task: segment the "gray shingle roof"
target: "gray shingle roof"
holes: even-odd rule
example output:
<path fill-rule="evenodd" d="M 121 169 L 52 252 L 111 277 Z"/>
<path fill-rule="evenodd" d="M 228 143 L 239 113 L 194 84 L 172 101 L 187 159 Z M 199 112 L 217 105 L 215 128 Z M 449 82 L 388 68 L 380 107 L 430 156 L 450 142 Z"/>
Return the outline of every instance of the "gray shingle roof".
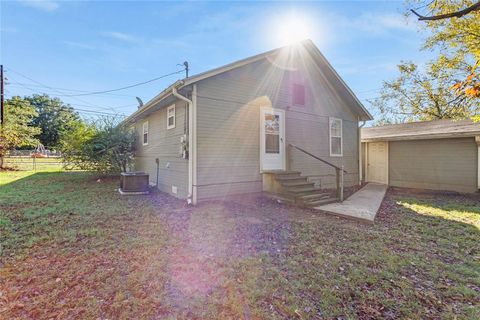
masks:
<path fill-rule="evenodd" d="M 398 124 L 366 128 L 362 128 L 361 133 L 361 137 L 363 142 L 374 141 L 384 141 L 407 140 L 432 139 L 444 138 L 469 137 L 480 136 L 480 123 L 469 120 L 441 120 L 421 122 L 415 122 L 402 124 Z"/>

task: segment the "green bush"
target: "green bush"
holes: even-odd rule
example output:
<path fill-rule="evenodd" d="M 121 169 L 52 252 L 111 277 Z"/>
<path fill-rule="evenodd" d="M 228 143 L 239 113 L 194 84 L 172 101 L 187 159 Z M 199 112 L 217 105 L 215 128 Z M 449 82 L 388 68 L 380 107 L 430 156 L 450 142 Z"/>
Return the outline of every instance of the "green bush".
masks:
<path fill-rule="evenodd" d="M 64 156 L 65 167 L 68 169 L 75 168 L 96 171 L 102 173 L 118 173 L 126 170 L 132 165 L 135 148 L 135 133 L 133 129 L 121 123 L 119 125 L 116 118 L 101 118 L 95 122 L 89 123 L 83 123 L 61 138 L 61 150 Z"/>

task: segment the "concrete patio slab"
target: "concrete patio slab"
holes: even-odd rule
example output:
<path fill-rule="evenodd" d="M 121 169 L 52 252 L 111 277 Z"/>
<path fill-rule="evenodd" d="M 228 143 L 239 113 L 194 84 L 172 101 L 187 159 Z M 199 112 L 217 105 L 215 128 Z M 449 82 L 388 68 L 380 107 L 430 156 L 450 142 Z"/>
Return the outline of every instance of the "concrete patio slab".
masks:
<path fill-rule="evenodd" d="M 348 198 L 342 203 L 335 203 L 314 207 L 316 209 L 337 215 L 373 223 L 375 217 L 384 197 L 388 186 L 383 184 L 369 183 L 368 184 Z"/>

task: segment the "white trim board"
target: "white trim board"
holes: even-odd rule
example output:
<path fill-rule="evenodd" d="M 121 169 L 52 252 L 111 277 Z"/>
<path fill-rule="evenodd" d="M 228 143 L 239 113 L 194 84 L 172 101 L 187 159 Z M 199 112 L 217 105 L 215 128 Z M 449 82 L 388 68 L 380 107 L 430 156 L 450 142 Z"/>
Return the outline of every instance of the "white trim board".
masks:
<path fill-rule="evenodd" d="M 383 142 L 377 142 L 367 143 L 366 152 L 365 176 L 366 183 L 367 182 L 373 182 L 378 183 L 389 184 L 389 143 L 385 141 L 381 141 Z M 381 143 L 385 144 L 385 175 L 385 179 L 384 181 L 380 181 L 375 179 L 371 179 L 371 175 L 372 171 L 370 167 L 371 158 L 370 157 L 370 152 L 371 144 L 378 144 Z"/>
<path fill-rule="evenodd" d="M 259 126 L 259 132 L 260 141 L 259 145 L 260 163 L 260 173 L 271 170 L 286 170 L 286 122 L 285 120 L 286 114 L 285 110 L 276 108 L 266 107 L 260 107 Z M 265 135 L 264 116 L 267 111 L 281 114 L 279 133 L 280 135 L 279 140 L 280 146 L 280 152 L 282 156 L 281 161 L 282 163 L 281 168 L 271 169 L 264 169 L 265 151 Z"/>

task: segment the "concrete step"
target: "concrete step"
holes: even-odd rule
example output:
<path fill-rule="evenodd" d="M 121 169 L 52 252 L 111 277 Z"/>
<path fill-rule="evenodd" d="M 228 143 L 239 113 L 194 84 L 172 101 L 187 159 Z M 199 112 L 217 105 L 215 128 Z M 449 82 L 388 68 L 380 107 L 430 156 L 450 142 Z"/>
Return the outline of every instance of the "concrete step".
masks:
<path fill-rule="evenodd" d="M 320 190 L 314 187 L 314 183 L 311 183 L 311 186 L 302 186 L 290 187 L 288 188 L 288 192 L 294 193 L 298 195 L 306 195 L 310 193 L 316 192 L 318 193 L 319 191 Z"/>
<path fill-rule="evenodd" d="M 283 182 L 282 180 L 281 185 L 284 187 L 288 187 L 305 186 L 314 186 L 314 183 L 310 182 L 309 183 L 306 179 L 304 180 L 293 181 Z"/>
<path fill-rule="evenodd" d="M 278 175 L 284 175 L 297 174 L 301 174 L 301 172 L 300 171 L 290 170 L 267 170 L 262 172 L 267 173 Z"/>
<path fill-rule="evenodd" d="M 299 174 L 288 174 L 284 175 L 277 175 L 276 174 L 275 179 L 280 182 L 284 181 L 297 180 L 299 179 L 306 180 L 307 180 L 307 178 L 302 176 Z"/>
<path fill-rule="evenodd" d="M 331 203 L 337 202 L 340 200 L 337 198 L 327 198 L 325 199 L 313 201 L 305 202 L 304 205 L 308 207 L 315 207 Z"/>
<path fill-rule="evenodd" d="M 275 179 L 278 181 L 282 181 L 294 179 L 305 178 L 301 176 L 300 173 L 284 173 L 286 174 L 281 173 L 283 174 L 277 174 L 275 175 Z"/>
<path fill-rule="evenodd" d="M 317 193 L 312 193 L 303 195 L 298 197 L 299 199 L 305 202 L 318 200 L 328 198 L 330 197 L 330 194 L 326 193 L 319 193 L 315 192 Z"/>

